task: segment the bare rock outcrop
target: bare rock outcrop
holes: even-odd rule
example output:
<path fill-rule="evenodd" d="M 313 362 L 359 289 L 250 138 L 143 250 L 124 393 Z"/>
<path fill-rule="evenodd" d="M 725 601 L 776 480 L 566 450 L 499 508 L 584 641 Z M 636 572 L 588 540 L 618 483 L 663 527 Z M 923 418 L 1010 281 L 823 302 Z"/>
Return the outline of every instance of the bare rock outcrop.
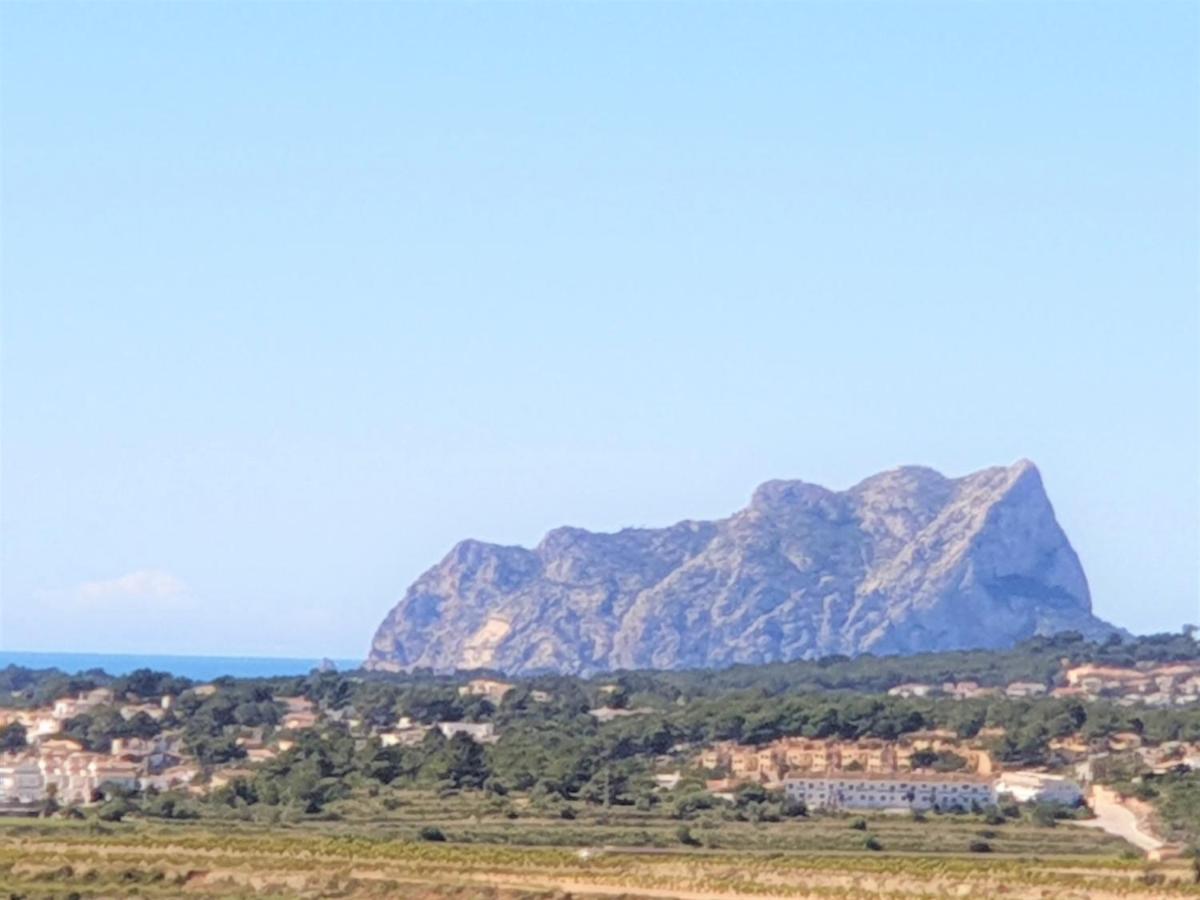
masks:
<path fill-rule="evenodd" d="M 770 481 L 757 488 L 748 507 L 722 520 L 600 534 L 574 528 L 556 528 L 533 550 L 465 540 L 415 582 L 376 632 L 367 665 L 381 669 L 485 667 L 515 673 L 546 671 L 585 673 L 622 668 L 682 668 L 779 661 L 836 654 L 903 653 L 973 647 L 1003 648 L 1034 635 L 1073 629 L 1095 638 L 1117 630 L 1093 616 L 1088 586 L 1080 562 L 1057 521 L 1037 470 L 1028 460 L 951 480 L 928 468 L 906 467 L 876 475 L 841 493 L 798 481 Z"/>

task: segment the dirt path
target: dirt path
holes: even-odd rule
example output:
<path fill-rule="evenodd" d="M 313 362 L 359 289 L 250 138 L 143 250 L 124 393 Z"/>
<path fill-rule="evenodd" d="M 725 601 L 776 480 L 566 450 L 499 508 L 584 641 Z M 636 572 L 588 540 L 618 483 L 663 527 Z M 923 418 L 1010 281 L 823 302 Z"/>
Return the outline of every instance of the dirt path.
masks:
<path fill-rule="evenodd" d="M 1101 787 L 1094 787 L 1090 797 L 1092 809 L 1095 813 L 1095 819 L 1073 821 L 1075 825 L 1100 829 L 1125 840 L 1147 853 L 1163 848 L 1165 843 L 1147 830 L 1134 812 L 1124 805 L 1117 794 L 1109 789 Z"/>

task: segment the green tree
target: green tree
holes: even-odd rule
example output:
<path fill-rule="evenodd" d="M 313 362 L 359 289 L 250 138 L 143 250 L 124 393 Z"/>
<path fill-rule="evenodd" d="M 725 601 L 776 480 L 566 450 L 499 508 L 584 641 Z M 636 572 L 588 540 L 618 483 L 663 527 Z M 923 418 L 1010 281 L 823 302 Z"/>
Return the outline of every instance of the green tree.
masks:
<path fill-rule="evenodd" d="M 27 732 L 25 726 L 19 722 L 13 722 L 0 729 L 0 752 L 17 752 L 27 747 Z"/>

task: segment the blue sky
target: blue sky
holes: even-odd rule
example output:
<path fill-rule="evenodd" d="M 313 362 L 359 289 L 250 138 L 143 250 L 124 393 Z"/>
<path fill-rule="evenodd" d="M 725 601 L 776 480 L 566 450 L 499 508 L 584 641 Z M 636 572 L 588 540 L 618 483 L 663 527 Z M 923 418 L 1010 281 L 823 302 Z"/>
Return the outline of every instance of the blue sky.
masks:
<path fill-rule="evenodd" d="M 0 649 L 358 656 L 405 586 L 464 536 L 528 545 L 559 523 L 606 529 L 729 514 L 766 478 L 797 477 L 839 488 L 898 463 L 925 463 L 952 474 L 1032 457 L 1088 573 L 1098 613 L 1137 632 L 1200 620 L 1200 314 L 1198 310 L 1198 19 L 1193 3 L 999 4 L 3 4 L 0 8 L 3 448 L 0 505 Z"/>

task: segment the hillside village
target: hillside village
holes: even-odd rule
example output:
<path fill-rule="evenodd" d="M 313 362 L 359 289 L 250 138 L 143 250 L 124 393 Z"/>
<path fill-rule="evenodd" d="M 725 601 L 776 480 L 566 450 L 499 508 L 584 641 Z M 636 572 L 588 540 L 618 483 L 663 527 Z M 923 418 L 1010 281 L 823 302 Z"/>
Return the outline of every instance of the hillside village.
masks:
<path fill-rule="evenodd" d="M 214 697 L 222 688 L 205 683 L 188 688 L 178 696 L 167 694 L 151 699 L 116 697 L 110 688 L 96 688 L 56 700 L 48 706 L 29 708 L 0 708 L 0 736 L 6 736 L 5 752 L 0 755 L 0 803 L 10 811 L 51 801 L 56 805 L 91 805 L 114 792 L 181 790 L 199 797 L 252 773 L 252 767 L 292 750 L 297 735 L 333 721 L 380 742 L 383 747 L 416 744 L 434 729 L 448 739 L 460 733 L 482 744 L 496 741 L 492 722 L 437 721 L 424 726 L 402 715 L 391 729 L 366 731 L 361 719 L 322 710 L 306 697 L 282 696 L 271 700 L 280 710 L 273 726 L 234 727 L 233 750 L 228 761 L 205 765 L 187 747 L 183 729 L 168 727 L 148 737 L 128 736 L 112 737 L 105 750 L 89 749 L 83 742 L 66 735 L 72 724 L 82 717 L 114 713 L 131 728 L 138 720 L 168 724 L 179 699 Z M 498 682 L 479 679 L 460 688 L 464 695 L 491 697 L 499 703 Z M 12 735 L 21 736 L 17 747 Z"/>
<path fill-rule="evenodd" d="M 1200 703 L 1200 661 L 1175 662 L 1165 665 L 1146 664 L 1132 667 L 1109 666 L 1092 664 L 1072 665 L 1065 659 L 1059 685 L 1028 681 L 1017 681 L 1000 686 L 985 686 L 970 680 L 934 684 L 913 682 L 900 684 L 888 690 L 888 695 L 902 697 L 945 697 L 954 699 L 1027 698 L 1044 696 L 1088 700 L 1109 699 L 1124 707 L 1141 704 L 1154 707 L 1169 707 Z"/>
<path fill-rule="evenodd" d="M 382 716 L 368 704 L 345 701 L 345 691 L 371 688 L 357 677 L 326 674 L 317 683 L 296 681 L 268 687 L 224 679 L 212 684 L 174 684 L 160 691 L 117 690 L 108 684 L 0 710 L 0 805 L 11 812 L 43 813 L 65 807 L 89 807 L 121 794 L 176 794 L 203 800 L 252 780 L 263 766 L 285 760 L 333 734 L 347 735 L 355 747 L 402 751 L 428 747 L 431 740 L 484 748 L 501 745 L 514 701 L 522 716 L 559 715 L 561 699 L 555 691 L 486 676 L 435 689 L 440 699 Z M 1152 739 L 1136 731 L 1107 729 L 1103 734 L 1067 733 L 1045 739 L 1046 761 L 1036 766 L 1008 763 L 997 752 L 1009 736 L 1003 727 L 985 726 L 965 737 L 947 727 L 910 730 L 892 737 L 809 737 L 786 735 L 762 742 L 678 740 L 647 758 L 656 790 L 665 794 L 696 778 L 714 798 L 731 800 L 748 785 L 760 786 L 812 811 L 888 810 L 976 811 L 1007 802 L 1075 806 L 1086 802 L 1092 784 L 1113 760 L 1134 760 L 1138 770 L 1151 774 L 1200 769 L 1200 733 L 1188 740 Z M 982 687 L 974 682 L 895 684 L 882 695 L 901 703 L 989 701 L 1097 703 L 1125 707 L 1132 703 L 1173 710 L 1194 702 L 1200 679 L 1200 661 L 1123 667 L 1065 664 L 1050 682 L 1019 681 Z M 636 703 L 639 697 L 620 680 L 589 686 L 591 706 L 582 710 L 601 728 L 626 728 L 639 720 L 656 721 L 664 710 Z"/>

